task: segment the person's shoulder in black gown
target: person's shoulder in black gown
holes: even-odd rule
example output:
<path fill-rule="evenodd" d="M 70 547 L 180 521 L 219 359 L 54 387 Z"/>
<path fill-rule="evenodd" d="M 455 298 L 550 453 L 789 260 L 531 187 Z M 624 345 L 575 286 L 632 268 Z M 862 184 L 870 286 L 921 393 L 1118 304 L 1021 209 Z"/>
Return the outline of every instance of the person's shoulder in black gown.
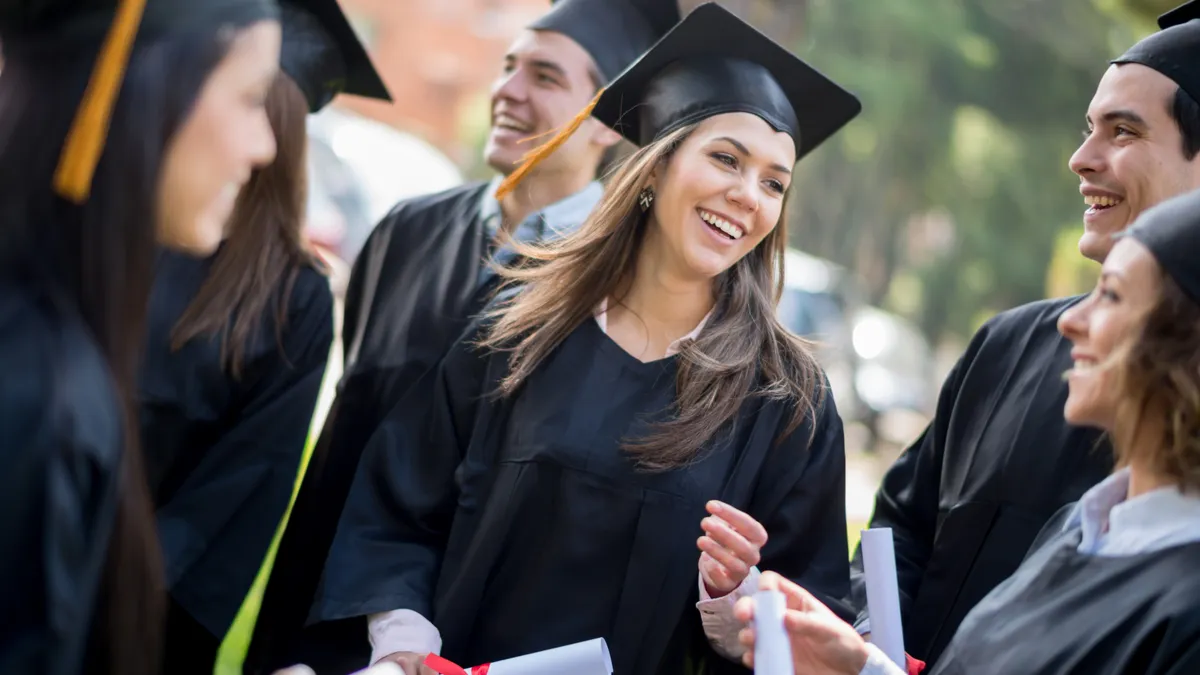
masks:
<path fill-rule="evenodd" d="M 100 587 L 115 516 L 124 435 L 121 409 L 107 363 L 81 322 L 41 293 L 2 282 L 0 291 L 0 431 L 4 468 L 0 473 L 0 596 L 0 673 L 75 673 L 82 667 Z"/>

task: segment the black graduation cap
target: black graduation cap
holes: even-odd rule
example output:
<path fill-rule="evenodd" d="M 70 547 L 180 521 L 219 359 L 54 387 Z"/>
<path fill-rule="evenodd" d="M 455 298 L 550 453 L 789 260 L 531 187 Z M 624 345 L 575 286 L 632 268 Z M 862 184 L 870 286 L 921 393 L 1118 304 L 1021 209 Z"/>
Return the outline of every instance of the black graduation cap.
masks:
<path fill-rule="evenodd" d="M 1143 244 L 1153 255 L 1164 272 L 1176 282 L 1189 298 L 1200 305 L 1200 266 L 1196 262 L 1200 257 L 1200 189 L 1169 199 L 1145 211 L 1132 226 L 1116 237 L 1129 237 Z"/>
<path fill-rule="evenodd" d="M 797 162 L 861 112 L 861 103 L 856 97 L 723 7 L 711 2 L 697 8 L 603 90 L 579 116 L 552 140 L 530 153 L 522 165 L 502 182 L 496 193 L 498 199 L 511 192 L 535 164 L 564 142 L 585 117 L 592 115 L 640 147 L 676 129 L 722 113 L 745 112 L 759 116 L 779 131 L 788 133 L 795 141 Z"/>
<path fill-rule="evenodd" d="M 1157 20 L 1161 30 L 1141 40 L 1120 57 L 1110 62 L 1114 64 L 1135 63 L 1154 69 L 1172 80 L 1195 100 L 1200 102 L 1200 19 L 1200 0 L 1193 0 L 1161 15 Z"/>
<path fill-rule="evenodd" d="M 343 93 L 391 101 L 390 93 L 381 79 L 365 49 L 336 0 L 283 0 L 281 21 L 283 32 L 280 66 L 299 87 L 308 101 L 311 113 L 320 110 L 339 93 Z"/>
<path fill-rule="evenodd" d="M 529 29 L 562 33 L 583 47 L 592 57 L 606 80 L 610 80 L 620 73 L 647 50 L 680 20 L 678 0 L 556 0 L 551 10 L 530 24 Z"/>
<path fill-rule="evenodd" d="M 54 189 L 63 198 L 76 203 L 84 203 L 89 195 L 93 175 L 105 144 L 112 109 L 119 93 L 133 45 L 137 39 L 148 39 L 172 28 L 222 25 L 229 22 L 244 23 L 278 17 L 278 8 L 273 0 L 0 0 L 0 36 L 7 61 L 22 58 L 27 45 L 43 53 L 60 45 L 65 49 L 75 49 L 80 45 L 99 45 L 88 84 L 64 143 L 54 177 Z"/>
<path fill-rule="evenodd" d="M 1200 0 L 1192 0 L 1163 14 L 1158 17 L 1158 24 L 1161 30 L 1185 23 L 1190 20 L 1200 18 Z"/>
<path fill-rule="evenodd" d="M 759 116 L 777 130 L 790 134 L 796 143 L 796 160 L 802 158 L 860 113 L 862 104 L 856 97 L 726 9 L 711 2 L 697 8 L 606 89 L 591 114 L 638 145 L 644 145 L 680 127 L 720 114 L 743 111 Z"/>

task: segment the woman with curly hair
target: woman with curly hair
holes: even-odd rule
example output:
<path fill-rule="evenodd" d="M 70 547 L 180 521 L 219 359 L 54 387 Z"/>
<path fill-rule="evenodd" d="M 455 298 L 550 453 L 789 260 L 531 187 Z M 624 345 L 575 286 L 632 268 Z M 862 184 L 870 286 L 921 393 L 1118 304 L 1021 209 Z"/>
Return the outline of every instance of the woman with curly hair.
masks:
<path fill-rule="evenodd" d="M 1200 514 L 1200 264 L 1200 192 L 1192 192 L 1151 209 L 1114 245 L 1092 295 L 1061 315 L 1059 329 L 1073 344 L 1074 367 L 1068 372 L 1069 394 L 1064 411 L 1068 423 L 1101 428 L 1111 437 L 1118 470 L 1049 522 L 1022 566 L 967 615 L 932 674 L 973 672 L 1100 675 L 1124 673 L 1175 675 L 1200 672 Z M 888 675 L 902 672 L 803 589 L 773 575 L 764 575 L 763 584 L 780 586 L 789 597 L 788 627 L 797 673 L 840 673 Z M 750 606 L 738 607 L 742 619 L 750 619 Z M 753 642 L 753 631 L 744 632 L 744 642 Z"/>

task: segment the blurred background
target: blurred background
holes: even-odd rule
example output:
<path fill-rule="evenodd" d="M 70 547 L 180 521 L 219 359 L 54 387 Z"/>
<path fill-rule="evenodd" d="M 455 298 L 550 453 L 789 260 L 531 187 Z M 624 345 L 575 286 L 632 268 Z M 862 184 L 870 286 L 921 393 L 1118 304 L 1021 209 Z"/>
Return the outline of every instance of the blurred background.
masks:
<path fill-rule="evenodd" d="M 787 289 L 779 312 L 792 330 L 816 341 L 847 430 L 849 512 L 852 532 L 868 517 L 879 476 L 930 419 L 943 378 L 979 324 L 1000 310 L 1042 298 L 1089 290 L 1098 270 L 1075 251 L 1084 207 L 1066 162 L 1081 140 L 1086 108 L 1108 61 L 1155 28 L 1154 17 L 1180 0 L 719 0 L 723 4 L 856 93 L 864 102 L 864 113 L 800 165 L 791 204 Z M 311 121 L 309 233 L 330 255 L 339 286 L 372 227 L 398 200 L 490 176 L 480 153 L 490 123 L 489 90 L 508 44 L 529 21 L 549 8 L 549 0 L 341 0 L 396 100 L 390 105 L 343 96 Z M 701 3 L 680 0 L 685 12 Z"/>

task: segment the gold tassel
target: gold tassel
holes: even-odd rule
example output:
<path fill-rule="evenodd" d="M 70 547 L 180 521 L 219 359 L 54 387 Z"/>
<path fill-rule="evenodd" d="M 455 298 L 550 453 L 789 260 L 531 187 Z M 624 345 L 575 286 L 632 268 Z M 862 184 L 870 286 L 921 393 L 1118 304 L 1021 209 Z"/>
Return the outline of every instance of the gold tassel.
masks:
<path fill-rule="evenodd" d="M 589 118 L 604 92 L 603 87 L 596 95 L 591 102 L 552 138 L 542 145 L 526 154 L 522 159 L 522 164 L 501 182 L 495 194 L 496 200 L 501 200 L 513 191 L 517 186 L 532 170 L 535 166 L 565 143 L 576 130 Z"/>
<path fill-rule="evenodd" d="M 54 177 L 54 189 L 61 197 L 81 205 L 88 198 L 95 169 L 103 150 L 112 113 L 144 11 L 146 0 L 119 0 L 112 23 L 98 56 L 82 100 L 67 136 Z"/>

